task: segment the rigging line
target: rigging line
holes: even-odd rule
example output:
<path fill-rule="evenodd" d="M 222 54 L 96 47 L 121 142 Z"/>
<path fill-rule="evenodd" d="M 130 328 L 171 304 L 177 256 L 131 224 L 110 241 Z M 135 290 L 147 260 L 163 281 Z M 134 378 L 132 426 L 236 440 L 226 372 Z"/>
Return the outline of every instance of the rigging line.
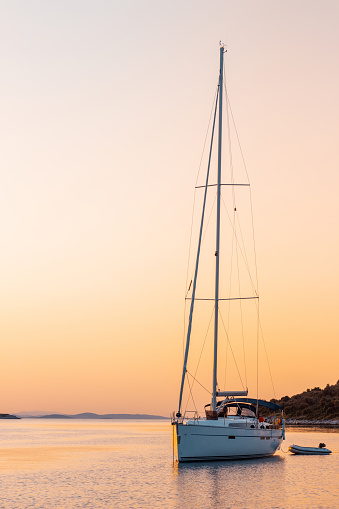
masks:
<path fill-rule="evenodd" d="M 186 371 L 193 379 L 193 381 L 192 386 L 189 385 L 190 390 L 192 399 L 196 410 L 197 410 L 196 406 L 194 402 L 192 390 L 193 390 L 193 386 L 195 381 L 205 389 L 210 395 L 210 391 L 207 390 L 196 378 L 197 373 L 202 355 L 206 341 L 208 334 L 214 310 L 214 305 L 213 308 L 210 320 L 208 326 L 207 330 L 203 344 L 198 362 L 195 372 L 195 373 L 194 377 L 187 369 Z M 188 401 L 185 410 L 186 411 L 188 405 L 189 399 Z M 189 384 L 189 381 L 187 377 L 188 382 Z"/>
<path fill-rule="evenodd" d="M 196 184 L 197 184 L 201 168 L 203 157 L 205 150 L 207 139 L 213 113 L 215 100 L 218 94 L 219 85 L 218 85 L 213 99 L 211 111 L 207 129 L 204 142 L 197 175 L 196 180 Z M 188 278 L 190 257 L 192 243 L 193 225 L 195 206 L 196 192 L 195 188 L 194 192 L 192 213 L 190 233 L 190 237 L 188 255 L 187 265 L 186 278 L 185 288 L 187 289 Z M 186 304 L 185 302 L 184 311 L 184 315 L 183 338 L 183 354 L 184 356 L 185 344 L 186 319 Z M 187 290 L 186 295 L 187 296 L 189 290 Z"/>
<path fill-rule="evenodd" d="M 225 363 L 224 376 L 224 387 L 226 388 L 227 375 L 227 371 L 228 353 L 228 343 L 226 339 L 225 359 Z M 229 306 L 229 311 L 230 309 L 230 304 Z M 229 323 L 228 326 L 229 328 Z"/>
<path fill-rule="evenodd" d="M 211 395 L 211 391 L 209 390 L 205 387 L 196 379 L 194 377 L 191 373 L 187 371 L 188 374 L 193 378 L 194 378 L 195 381 L 207 392 L 208 392 L 209 395 Z"/>
<path fill-rule="evenodd" d="M 225 87 L 225 91 L 226 101 L 228 106 L 227 111 L 229 110 L 231 114 L 232 120 L 236 135 L 240 151 L 244 166 L 245 172 L 247 177 L 248 183 L 250 183 L 247 169 L 241 145 L 233 114 L 228 95 L 226 85 L 226 78 L 224 81 Z M 256 247 L 254 231 L 254 227 L 253 206 L 252 200 L 251 187 L 250 188 L 250 206 L 251 210 L 252 232 L 254 251 L 255 270 L 256 282 L 256 290 L 258 296 L 259 294 L 259 288 L 258 277 L 257 262 Z M 260 323 L 259 304 L 258 300 L 257 307 L 257 366 L 257 378 L 256 383 L 257 387 L 257 406 L 258 408 L 259 388 L 259 331 Z M 265 343 L 264 344 L 267 361 L 268 359 L 266 350 Z M 273 380 L 271 376 L 272 385 L 274 389 Z M 252 284 L 253 284 L 251 276 L 250 277 Z M 232 191 L 234 191 L 234 187 L 232 187 Z"/>
<path fill-rule="evenodd" d="M 187 271 L 186 280 L 186 284 L 185 288 L 187 288 L 188 274 L 189 270 L 189 266 L 191 247 L 192 240 L 193 224 L 195 205 L 196 191 L 196 187 L 201 169 L 202 162 L 207 140 L 207 138 L 209 131 L 212 117 L 214 109 L 214 103 L 216 102 L 216 98 L 218 93 L 218 87 L 219 89 L 218 85 L 213 99 L 212 107 L 209 120 L 207 129 L 203 146 L 203 148 L 196 179 L 194 194 L 193 205 L 190 234 L 189 251 L 188 256 Z"/>
<path fill-rule="evenodd" d="M 241 145 L 240 140 L 236 126 L 234 117 L 229 98 L 228 93 L 226 87 L 226 78 L 224 79 L 225 91 L 225 96 L 229 111 L 231 115 L 232 121 L 239 147 L 240 152 L 242 157 L 244 167 L 247 178 L 248 183 L 250 184 L 250 181 L 245 160 L 242 149 Z"/>
<path fill-rule="evenodd" d="M 196 378 L 201 359 L 202 355 L 205 345 L 210 327 L 214 311 L 214 305 L 213 307 L 210 319 L 203 344 L 199 358 L 193 379 L 196 380 Z M 192 383 L 192 387 L 193 389 L 193 385 Z"/>
<path fill-rule="evenodd" d="M 251 195 L 251 189 L 250 192 L 251 216 L 252 222 L 252 229 L 255 263 L 256 289 L 253 282 L 249 266 L 242 232 L 238 215 L 236 213 L 236 206 L 235 189 L 232 185 L 233 209 L 234 210 L 233 217 L 233 225 L 235 240 L 236 240 L 235 245 L 237 265 L 239 295 L 240 293 L 240 282 L 239 265 L 238 246 L 244 259 L 251 283 L 255 293 L 259 294 L 258 285 L 258 280 L 254 232 L 253 209 Z M 227 82 L 226 80 L 225 65 L 223 69 L 224 77 L 224 84 L 226 103 L 228 138 L 230 159 L 231 181 L 234 184 L 234 173 L 232 151 L 230 128 L 230 120 L 229 115 L 231 112 L 232 119 L 236 134 L 242 157 L 248 182 L 249 184 L 249 179 L 247 170 L 239 138 L 230 104 L 227 88 Z M 245 344 L 243 321 L 242 303 L 239 302 L 240 307 L 241 323 L 242 334 L 243 354 L 245 372 L 246 386 L 247 384 L 247 372 L 246 367 Z M 236 232 L 236 219 L 237 219 L 245 255 L 243 254 Z M 257 328 L 257 399 L 258 397 L 258 346 L 259 341 L 258 334 L 258 327 L 259 317 L 258 315 Z M 257 309 L 259 309 L 259 305 L 258 303 Z M 229 216 L 230 223 L 232 223 Z"/>
<path fill-rule="evenodd" d="M 272 386 L 273 390 L 274 397 L 276 398 L 275 386 L 274 385 L 271 369 L 267 352 L 266 345 L 265 341 L 262 327 L 261 322 L 259 314 L 258 316 L 259 324 L 261 333 L 261 337 L 263 342 L 266 359 L 270 376 Z"/>
<path fill-rule="evenodd" d="M 263 343 L 266 360 L 269 373 L 272 387 L 274 396 L 276 399 L 276 393 L 273 378 L 270 364 L 265 340 L 262 325 L 261 323 L 259 309 L 258 310 L 259 302 L 259 296 L 256 298 L 258 299 L 258 303 L 256 303 L 257 313 L 257 324 L 259 324 L 261 335 L 262 341 Z"/>
<path fill-rule="evenodd" d="M 198 172 L 196 180 L 196 185 L 198 180 L 201 168 L 203 156 L 205 149 L 207 138 L 210 126 L 213 113 L 214 109 L 214 103 L 215 105 L 217 94 L 218 96 L 219 83 L 218 83 L 215 94 L 213 99 L 211 111 L 207 129 L 204 142 L 203 149 L 200 161 Z"/>
<path fill-rule="evenodd" d="M 234 224 L 232 224 L 223 196 L 221 196 L 224 207 L 232 229 L 233 231 L 231 249 L 230 275 L 229 284 L 229 298 L 231 297 L 232 291 L 232 275 L 233 271 L 234 251 L 234 243 L 237 242 L 237 238 L 236 233 L 234 229 Z M 228 342 L 226 341 L 225 363 L 224 378 L 224 386 L 226 387 L 227 368 L 228 356 Z M 229 332 L 231 307 L 230 301 L 228 306 L 227 325 L 227 330 Z"/>
<path fill-rule="evenodd" d="M 259 326 L 261 332 L 266 358 L 270 375 L 273 391 L 275 395 L 275 390 L 270 366 L 265 342 L 260 319 L 259 306 L 259 302 L 258 300 L 257 309 L 257 314 L 258 318 L 257 321 L 257 398 L 258 400 L 259 384 L 258 380 L 259 364 Z M 250 184 L 250 181 L 244 156 L 237 128 L 234 117 L 229 98 L 226 85 L 225 66 L 224 71 L 225 80 L 224 78 L 225 96 L 227 106 L 226 110 L 230 112 L 238 144 L 244 167 L 248 183 Z M 252 219 L 252 232 L 254 251 L 255 270 L 256 282 L 256 289 L 251 276 L 250 271 L 249 273 L 251 282 L 254 289 L 259 296 L 259 286 L 258 275 L 257 262 L 256 247 L 254 230 L 254 224 L 253 203 L 252 198 L 251 187 L 249 187 L 250 195 L 251 221 Z M 239 216 L 238 221 L 240 232 L 242 238 L 241 226 L 240 228 Z M 243 245 L 244 243 L 243 239 L 242 237 Z M 248 269 L 249 272 L 249 266 Z"/>
<path fill-rule="evenodd" d="M 242 299 L 239 299 L 240 318 L 241 326 L 242 339 L 243 349 L 243 358 L 245 375 L 245 379 L 246 387 L 248 387 L 247 378 L 246 360 L 245 349 L 245 337 L 244 333 L 243 314 L 242 303 Z M 237 264 L 238 282 L 238 287 L 239 295 L 241 295 L 241 287 L 240 278 L 239 261 L 238 252 L 236 248 L 236 260 Z"/>
<path fill-rule="evenodd" d="M 229 300 L 230 300 L 232 292 L 232 279 L 233 267 L 234 247 L 234 243 L 236 239 L 237 241 L 236 236 L 234 230 L 234 225 L 232 225 L 226 206 L 223 196 L 221 196 L 222 202 L 225 208 L 227 216 L 231 225 L 231 227 L 233 231 L 231 247 L 230 273 L 229 284 Z M 227 372 L 228 350 L 228 341 L 226 340 L 225 362 L 224 379 L 224 387 L 226 387 Z M 227 323 L 227 327 L 226 338 L 229 330 L 230 320 L 231 304 L 230 301 L 228 306 Z"/>
<path fill-rule="evenodd" d="M 197 409 L 193 396 L 191 387 L 188 376 L 187 378 L 187 382 L 189 387 L 190 392 L 190 396 L 192 399 L 193 404 L 196 412 L 197 412 Z M 186 413 L 189 402 L 190 397 L 189 399 L 188 397 L 187 403 L 186 405 L 184 414 Z M 186 373 L 188 373 L 187 370 Z"/>
<path fill-rule="evenodd" d="M 185 351 L 182 376 L 181 381 L 179 398 L 178 409 L 178 414 L 180 415 L 181 406 L 185 379 L 185 375 L 187 364 L 191 335 L 194 305 L 194 301 L 196 290 L 199 263 L 203 230 L 206 206 L 207 190 L 207 186 L 204 195 L 201 219 L 199 231 L 199 236 L 196 259 L 191 303 L 190 307 L 189 318 Z M 206 187 L 208 184 L 209 180 L 211 160 L 215 127 L 216 116 L 218 103 L 218 99 L 220 98 L 219 103 L 221 99 L 221 89 L 219 85 L 216 101 L 213 120 L 213 125 L 211 135 L 211 141 L 208 159 L 208 162 L 206 178 Z M 219 200 L 218 202 L 218 208 L 219 206 Z"/>
<path fill-rule="evenodd" d="M 227 131 L 229 150 L 229 162 L 231 175 L 232 191 L 233 207 L 234 213 L 236 210 L 236 201 L 235 197 L 234 178 L 233 156 L 232 151 L 232 144 L 230 128 L 229 111 L 229 104 L 226 80 L 225 66 L 225 62 L 224 65 L 223 69 L 224 79 L 224 86 L 226 101 L 226 113 L 227 127 Z"/>
<path fill-rule="evenodd" d="M 229 119 L 229 111 L 231 114 L 231 116 L 242 158 L 250 190 L 250 204 L 251 212 L 252 232 L 254 251 L 255 267 L 256 283 L 256 287 L 254 283 L 253 283 L 247 259 L 246 251 L 243 238 L 238 215 L 237 217 L 244 249 L 245 255 L 242 253 L 250 278 L 252 286 L 254 290 L 257 295 L 259 294 L 258 281 L 256 250 L 255 240 L 254 233 L 254 228 L 253 207 L 251 193 L 250 183 L 248 175 L 247 169 L 238 134 L 236 127 L 234 118 L 229 99 L 226 83 L 225 66 L 224 67 L 224 85 L 226 101 L 227 109 L 226 107 L 227 115 L 228 137 L 229 143 L 230 159 L 231 179 L 234 184 L 233 159 L 232 160 L 231 141 Z M 234 199 L 233 205 L 233 209 L 236 209 L 235 200 L 235 190 L 233 185 L 232 188 L 232 195 Z M 229 218 L 231 225 L 233 224 Z M 226 212 L 227 210 L 226 206 L 225 204 Z M 238 245 L 240 246 L 240 242 Z"/>
<path fill-rule="evenodd" d="M 239 248 L 250 278 L 252 280 L 248 260 L 244 242 L 242 234 L 242 232 L 239 220 L 238 215 L 236 215 L 238 222 L 240 233 L 240 237 L 242 241 L 242 247 L 239 241 L 235 226 L 231 219 L 225 202 L 223 198 L 222 197 L 223 204 L 229 220 L 231 227 L 233 231 L 233 235 L 235 238 Z M 254 284 L 253 281 L 252 282 L 252 286 L 256 294 L 256 289 Z"/>
<path fill-rule="evenodd" d="M 229 150 L 229 161 L 231 176 L 231 183 L 234 184 L 234 178 L 233 159 L 231 138 L 230 129 L 229 114 L 228 101 L 226 101 L 226 111 L 227 127 L 227 131 Z M 232 190 L 233 214 L 233 221 L 230 220 L 233 232 L 232 243 L 232 255 L 233 253 L 234 239 L 235 241 L 235 248 L 236 254 L 237 264 L 238 266 L 238 250 L 237 248 L 238 242 L 236 230 L 236 224 L 235 219 L 236 211 L 236 207 L 235 190 L 233 185 Z M 226 84 L 225 63 L 223 69 L 224 79 L 224 83 L 225 95 L 227 99 L 227 88 Z M 223 201 L 226 208 L 224 200 Z"/>
<path fill-rule="evenodd" d="M 217 196 L 217 192 L 216 191 L 215 195 L 211 209 L 210 214 L 207 221 L 206 225 L 205 230 L 202 241 L 202 245 L 203 245 L 205 237 L 207 233 L 208 228 L 212 215 L 215 205 Z"/>
<path fill-rule="evenodd" d="M 259 286 L 258 275 L 257 262 L 256 247 L 254 229 L 254 222 L 253 207 L 252 200 L 251 187 L 249 188 L 250 192 L 250 205 L 251 209 L 252 227 L 252 234 L 254 249 L 255 270 L 256 278 L 256 291 L 258 295 L 259 293 Z"/>
<path fill-rule="evenodd" d="M 243 163 L 248 182 L 250 185 L 250 181 L 245 160 L 241 144 L 233 113 L 227 92 L 226 90 L 225 94 L 227 103 L 230 111 L 233 124 L 239 148 Z M 258 295 L 259 293 L 258 274 L 257 269 L 257 265 L 256 248 L 254 230 L 254 225 L 253 204 L 252 200 L 251 185 L 250 187 L 250 202 L 252 222 L 252 231 L 254 248 L 255 264 L 257 291 Z"/>
<path fill-rule="evenodd" d="M 228 95 L 227 90 L 227 85 L 225 69 L 225 64 L 223 69 L 224 77 L 224 85 L 226 100 L 226 111 L 227 127 L 229 150 L 229 160 L 231 175 L 231 181 L 234 185 L 234 170 L 233 163 L 232 144 L 230 128 L 229 107 L 229 102 L 227 99 Z M 233 215 L 234 236 L 236 237 L 235 247 L 236 261 L 238 279 L 238 287 L 239 295 L 241 295 L 241 287 L 240 278 L 239 261 L 238 246 L 236 230 L 236 216 L 237 218 L 236 209 L 236 202 L 235 187 L 232 186 Z M 243 315 L 242 304 L 241 299 L 239 303 L 240 309 L 240 316 L 242 337 L 243 355 L 244 368 L 245 372 L 245 377 L 246 387 L 248 386 L 247 381 L 246 357 L 245 352 L 245 341 L 243 319 Z"/>
<path fill-rule="evenodd" d="M 258 295 L 257 289 L 252 277 L 247 256 L 241 228 L 238 216 L 237 215 L 240 233 L 240 237 L 242 241 L 243 247 L 241 246 L 237 235 L 235 230 L 234 232 L 234 225 L 233 225 L 223 197 L 222 196 L 222 201 L 229 221 L 232 229 L 241 254 L 245 264 L 251 284 L 253 290 L 256 295 Z M 232 237 L 232 243 L 233 241 L 233 235 Z"/>
<path fill-rule="evenodd" d="M 256 295 L 258 295 L 257 288 L 255 284 L 253 281 L 247 256 L 245 244 L 242 232 L 241 224 L 240 223 L 239 216 L 237 213 L 237 220 L 239 228 L 243 249 L 243 253 L 242 253 L 249 275 L 252 287 L 253 290 Z M 255 245 L 253 245 L 253 251 L 255 254 Z M 240 244 L 239 242 L 239 246 L 240 248 Z"/>
<path fill-rule="evenodd" d="M 209 216 L 207 221 L 202 239 L 201 246 L 203 246 L 204 242 L 208 229 L 209 225 L 215 205 L 216 201 L 217 193 L 215 193 L 214 201 L 213 202 Z M 193 278 L 194 270 L 193 268 L 192 272 L 191 281 Z M 187 290 L 186 297 L 184 298 L 187 298 L 188 292 L 190 290 Z M 198 300 L 197 298 L 196 300 Z"/>
<path fill-rule="evenodd" d="M 242 387 L 245 390 L 241 375 L 235 357 L 231 344 L 228 333 L 227 332 L 221 313 L 219 308 L 219 314 L 226 334 L 228 345 L 229 343 L 230 348 L 235 364 L 239 377 Z"/>

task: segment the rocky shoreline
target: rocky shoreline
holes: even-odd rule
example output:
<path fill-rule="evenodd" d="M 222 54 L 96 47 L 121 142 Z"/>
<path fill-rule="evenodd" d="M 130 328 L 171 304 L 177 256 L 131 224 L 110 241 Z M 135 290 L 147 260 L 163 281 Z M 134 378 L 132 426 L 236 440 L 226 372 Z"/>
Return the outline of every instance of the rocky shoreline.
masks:
<path fill-rule="evenodd" d="M 288 426 L 310 426 L 335 427 L 339 427 L 339 419 L 321 420 L 316 420 L 298 419 L 294 419 L 288 418 L 290 419 L 285 419 L 285 425 Z"/>

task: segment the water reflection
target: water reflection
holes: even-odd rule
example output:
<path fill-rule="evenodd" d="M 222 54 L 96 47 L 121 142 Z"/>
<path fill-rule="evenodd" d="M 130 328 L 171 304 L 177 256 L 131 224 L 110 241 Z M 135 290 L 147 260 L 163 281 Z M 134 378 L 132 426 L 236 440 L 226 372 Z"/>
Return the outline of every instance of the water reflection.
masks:
<path fill-rule="evenodd" d="M 209 508 L 256 509 L 325 509 L 338 507 L 338 488 L 339 454 L 322 457 L 298 457 L 280 452 L 271 458 L 182 464 L 172 464 L 171 429 L 168 422 L 134 422 L 128 421 L 92 422 L 62 420 L 51 422 L 25 419 L 21 421 L 0 423 L 0 435 L 1 507 L 15 509 L 19 507 L 60 508 L 61 498 L 63 509 L 77 509 L 82 506 L 88 509 L 165 509 L 205 509 Z M 324 441 L 330 450 L 339 451 L 339 434 L 313 428 L 307 430 L 299 429 L 287 430 L 286 441 L 282 447 L 285 451 L 290 444 L 315 445 Z"/>
<path fill-rule="evenodd" d="M 83 457 L 87 458 L 94 454 L 99 453 L 124 450 L 122 447 L 102 446 L 83 446 L 33 447 L 14 447 L 0 448 L 0 471 L 15 471 L 20 469 L 27 470 L 31 470 L 38 469 L 42 467 L 46 468 L 53 466 L 60 462 L 73 464 Z"/>
<path fill-rule="evenodd" d="M 237 460 L 218 462 L 211 462 L 191 463 L 175 465 L 174 471 L 176 490 L 183 503 L 190 507 L 203 507 L 244 508 L 267 507 L 267 499 L 276 500 L 282 507 L 285 496 L 285 469 L 286 463 L 284 457 L 278 455 L 268 458 L 245 460 Z M 206 505 L 201 503 L 204 498 Z"/>

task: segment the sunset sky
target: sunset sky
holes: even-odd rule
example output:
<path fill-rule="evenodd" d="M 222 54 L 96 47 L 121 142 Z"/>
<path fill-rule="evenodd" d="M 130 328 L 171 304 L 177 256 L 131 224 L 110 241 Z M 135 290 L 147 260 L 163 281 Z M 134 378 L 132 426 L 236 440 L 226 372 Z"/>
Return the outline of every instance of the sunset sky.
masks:
<path fill-rule="evenodd" d="M 251 183 L 259 280 L 261 320 L 276 393 L 264 368 L 259 395 L 263 398 L 281 397 L 338 381 L 339 339 L 339 65 L 338 0 L 291 0 L 157 1 L 11 0 L 0 4 L 1 82 L 0 105 L 1 168 L 0 333 L 1 337 L 0 412 L 39 410 L 55 412 L 142 413 L 168 415 L 177 405 L 182 363 L 184 299 L 194 188 L 218 76 L 220 40 L 227 46 L 226 70 L 230 100 Z M 211 381 L 210 365 L 201 376 Z"/>

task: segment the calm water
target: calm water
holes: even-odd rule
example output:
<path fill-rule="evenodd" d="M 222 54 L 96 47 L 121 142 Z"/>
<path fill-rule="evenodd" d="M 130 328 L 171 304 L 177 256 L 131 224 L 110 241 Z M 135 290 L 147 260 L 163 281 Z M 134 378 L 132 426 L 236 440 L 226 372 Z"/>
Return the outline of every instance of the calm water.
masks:
<path fill-rule="evenodd" d="M 168 421 L 41 420 L 37 419 L 23 419 L 19 421 L 0 421 L 1 434 L 0 461 L 1 478 L 0 507 L 8 509 L 29 508 L 40 509 L 111 508 L 186 508 L 190 509 L 221 508 L 277 508 L 281 509 L 316 508 L 339 508 L 338 478 L 339 466 L 339 452 L 326 457 L 312 456 L 296 456 L 280 452 L 272 458 L 226 462 L 209 462 L 197 464 L 172 465 L 171 427 Z M 339 431 L 314 429 L 304 430 L 288 430 L 283 450 L 293 443 L 316 446 L 322 441 L 333 451 L 339 451 Z"/>

